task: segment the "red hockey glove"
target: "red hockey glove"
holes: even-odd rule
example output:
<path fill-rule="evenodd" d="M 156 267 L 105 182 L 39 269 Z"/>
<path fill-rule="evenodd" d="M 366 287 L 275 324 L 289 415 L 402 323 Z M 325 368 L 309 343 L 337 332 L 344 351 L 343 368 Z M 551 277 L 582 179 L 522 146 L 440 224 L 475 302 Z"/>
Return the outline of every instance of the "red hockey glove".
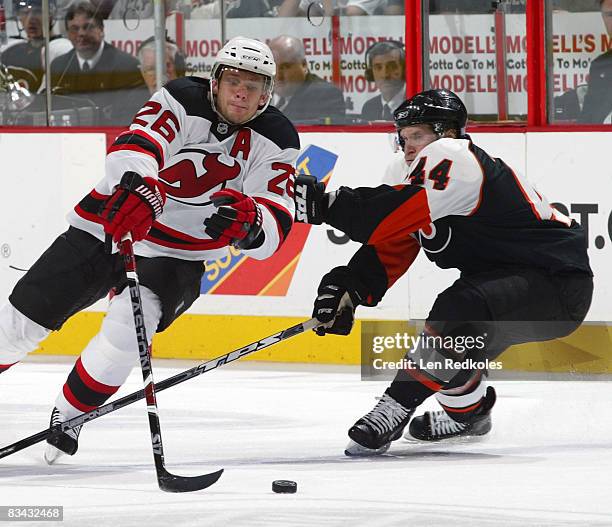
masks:
<path fill-rule="evenodd" d="M 240 249 L 250 249 L 260 246 L 263 242 L 263 233 L 262 228 L 263 218 L 261 208 L 252 198 L 232 189 L 225 189 L 214 193 L 211 197 L 213 204 L 217 207 L 217 211 L 204 221 L 206 234 L 215 240 L 226 238 L 228 243 Z"/>
<path fill-rule="evenodd" d="M 143 178 L 135 172 L 126 172 L 114 192 L 104 204 L 99 214 L 103 220 L 105 232 L 112 237 L 113 242 L 119 243 L 126 233 L 131 233 L 133 241 L 138 241 L 144 239 L 155 220 L 161 215 L 166 198 L 165 191 L 159 182 L 149 177 Z"/>

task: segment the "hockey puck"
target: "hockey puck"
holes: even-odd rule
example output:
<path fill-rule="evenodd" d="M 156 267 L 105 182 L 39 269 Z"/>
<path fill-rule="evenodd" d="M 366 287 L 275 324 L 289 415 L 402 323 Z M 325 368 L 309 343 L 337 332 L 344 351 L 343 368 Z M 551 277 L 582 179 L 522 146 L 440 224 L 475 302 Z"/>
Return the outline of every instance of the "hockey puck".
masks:
<path fill-rule="evenodd" d="M 297 493 L 297 484 L 295 481 L 285 480 L 276 480 L 272 482 L 272 488 L 273 492 L 278 493 Z"/>

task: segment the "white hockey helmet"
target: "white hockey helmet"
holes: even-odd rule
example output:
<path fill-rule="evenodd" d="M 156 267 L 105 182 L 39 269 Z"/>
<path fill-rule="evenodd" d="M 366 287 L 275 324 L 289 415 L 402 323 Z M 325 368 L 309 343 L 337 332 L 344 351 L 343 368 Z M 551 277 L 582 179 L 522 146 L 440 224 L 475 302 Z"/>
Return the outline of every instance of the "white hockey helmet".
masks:
<path fill-rule="evenodd" d="M 266 103 L 258 108 L 252 119 L 261 114 L 268 106 L 271 99 L 276 71 L 276 65 L 270 48 L 264 42 L 241 36 L 237 36 L 228 41 L 220 50 L 215 58 L 211 73 L 210 96 L 212 107 L 217 112 L 213 90 L 213 80 L 218 81 L 224 67 L 243 70 L 262 75 L 265 79 L 264 91 L 268 97 Z"/>

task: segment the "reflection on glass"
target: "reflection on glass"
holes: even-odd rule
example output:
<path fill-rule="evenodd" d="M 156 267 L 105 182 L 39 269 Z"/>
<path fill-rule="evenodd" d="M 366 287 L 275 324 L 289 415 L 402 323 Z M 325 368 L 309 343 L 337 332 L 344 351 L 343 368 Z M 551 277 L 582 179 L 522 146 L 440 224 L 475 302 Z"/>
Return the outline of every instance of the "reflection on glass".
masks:
<path fill-rule="evenodd" d="M 286 35 L 280 35 L 269 42 L 277 67 L 277 73 L 275 81 L 273 104 L 279 109 L 294 123 L 309 124 L 327 124 L 344 122 L 345 110 L 343 94 L 337 87 L 310 71 L 306 58 L 304 46 L 301 39 Z"/>
<path fill-rule="evenodd" d="M 97 124 L 109 126 L 127 125 L 143 102 L 136 99 L 136 90 L 144 86 L 137 58 L 117 48 L 105 39 L 104 21 L 99 10 L 91 3 L 83 1 L 70 4 L 65 19 L 68 37 L 73 46 L 72 50 L 51 62 L 51 83 L 54 96 L 64 96 L 60 99 L 54 98 L 54 107 L 68 104 L 74 107 L 89 108 L 96 116 Z M 67 125 L 64 119 L 61 124 Z"/>
<path fill-rule="evenodd" d="M 524 120 L 527 113 L 527 78 L 525 1 L 499 2 L 495 10 L 491 2 L 440 1 L 430 3 L 432 10 L 429 19 L 429 87 L 449 89 L 459 95 L 465 102 L 472 120 L 496 121 L 503 120 Z"/>
<path fill-rule="evenodd" d="M 586 0 L 570 3 L 557 0 L 552 2 L 553 14 L 553 67 L 552 82 L 554 98 L 552 122 L 563 123 L 612 124 L 612 0 Z"/>

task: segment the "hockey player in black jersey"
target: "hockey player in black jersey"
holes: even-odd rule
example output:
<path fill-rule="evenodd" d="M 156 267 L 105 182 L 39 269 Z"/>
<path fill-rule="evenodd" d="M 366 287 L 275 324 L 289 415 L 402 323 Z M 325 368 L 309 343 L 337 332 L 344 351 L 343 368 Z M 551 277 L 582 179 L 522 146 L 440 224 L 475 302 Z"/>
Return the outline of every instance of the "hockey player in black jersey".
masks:
<path fill-rule="evenodd" d="M 17 21 L 17 25 L 20 34 L 15 41 L 0 54 L 0 61 L 6 66 L 13 77 L 25 88 L 32 93 L 44 91 L 45 55 L 45 46 L 42 13 L 42 0 L 13 0 L 13 13 Z M 57 34 L 53 34 L 54 17 L 56 10 L 56 0 L 49 0 L 50 34 L 49 41 L 49 60 L 50 64 L 54 58 L 71 50 L 72 46 L 69 40 Z"/>
<path fill-rule="evenodd" d="M 575 222 L 553 208 L 519 173 L 500 159 L 491 157 L 464 133 L 468 114 L 460 98 L 446 90 L 429 90 L 416 95 L 395 109 L 394 116 L 399 140 L 409 167 L 406 184 L 353 189 L 342 186 L 337 192 L 325 193 L 323 186 L 305 175 L 296 178 L 296 219 L 314 224 L 327 223 L 363 244 L 346 266 L 334 268 L 321 279 L 312 315 L 325 324 L 317 333 L 349 334 L 357 305 L 375 306 L 391 286 L 409 268 L 421 248 L 432 262 L 443 268 L 458 268 L 461 277 L 450 287 L 439 294 L 427 318 L 420 344 L 406 355 L 407 367 L 399 372 L 375 407 L 350 427 L 347 455 L 368 455 L 384 453 L 410 422 L 409 435 L 426 441 L 466 435 L 483 435 L 490 430 L 495 391 L 485 385 L 485 371 L 459 366 L 493 359 L 513 344 L 548 340 L 568 335 L 582 323 L 590 305 L 593 285 L 584 230 Z M 410 421 L 417 407 L 434 393 L 444 411 L 428 412 Z M 485 346 L 458 347 L 455 339 L 481 339 Z"/>
<path fill-rule="evenodd" d="M 104 249 L 107 236 L 117 242 L 129 231 L 135 243 L 147 336 L 164 330 L 199 297 L 205 261 L 225 256 L 231 244 L 254 259 L 266 259 L 280 247 L 292 227 L 294 212 L 293 192 L 294 166 L 299 150 L 299 138 L 293 125 L 280 111 L 269 105 L 276 69 L 271 51 L 263 42 L 238 36 L 227 43 L 217 54 L 210 81 L 194 77 L 176 79 L 154 94 L 134 118 L 130 128 L 119 135 L 107 153 L 104 179 L 68 213 L 70 228 L 53 243 L 12 290 L 8 303 L 0 309 L 0 373 L 35 349 L 52 330 L 58 330 L 69 317 L 116 289 L 99 332 L 82 352 L 56 400 L 51 419 L 52 425 L 98 407 L 120 388 L 139 358 L 130 298 L 122 262 L 115 247 L 112 255 Z M 74 454 L 78 446 L 78 428 L 49 437 L 46 458 L 52 464 L 61 453 Z"/>

